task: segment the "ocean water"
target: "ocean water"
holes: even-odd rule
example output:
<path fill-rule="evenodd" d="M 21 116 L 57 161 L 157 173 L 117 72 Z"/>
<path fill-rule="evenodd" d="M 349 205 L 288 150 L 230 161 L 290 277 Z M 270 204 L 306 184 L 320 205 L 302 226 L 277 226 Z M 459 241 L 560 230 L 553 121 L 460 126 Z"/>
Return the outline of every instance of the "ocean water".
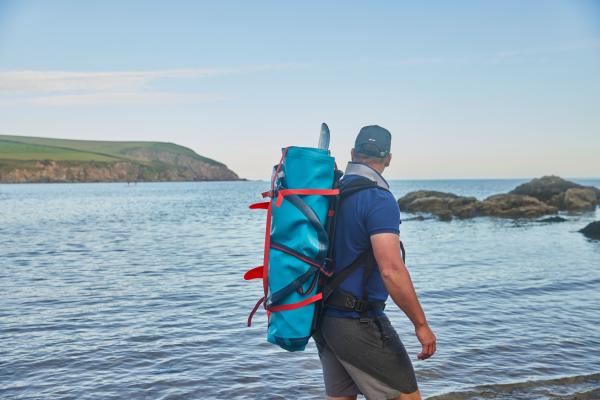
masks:
<path fill-rule="evenodd" d="M 267 182 L 223 182 L 217 183 L 63 184 L 0 185 L 0 399 L 316 399 L 324 396 L 320 365 L 313 343 L 303 353 L 287 353 L 265 341 L 266 321 L 264 311 L 258 313 L 251 328 L 246 327 L 247 314 L 261 294 L 261 283 L 242 280 L 244 271 L 261 263 L 265 211 L 247 209 L 267 187 Z M 409 321 L 397 307 L 389 306 L 388 314 L 413 359 L 423 396 L 441 399 L 567 399 L 580 392 L 580 398 L 600 398 L 600 243 L 588 240 L 576 231 L 600 216 L 600 211 L 565 216 L 569 221 L 555 224 L 487 218 L 448 222 L 411 220 L 407 213 L 400 231 L 408 252 L 407 262 L 427 317 L 438 338 L 438 352 L 431 360 L 415 361 L 419 346 Z M 434 189 L 481 197 L 510 190 L 522 180 L 450 180 L 446 181 L 392 181 L 395 196 L 417 189 Z M 600 186 L 600 179 L 580 182 Z"/>

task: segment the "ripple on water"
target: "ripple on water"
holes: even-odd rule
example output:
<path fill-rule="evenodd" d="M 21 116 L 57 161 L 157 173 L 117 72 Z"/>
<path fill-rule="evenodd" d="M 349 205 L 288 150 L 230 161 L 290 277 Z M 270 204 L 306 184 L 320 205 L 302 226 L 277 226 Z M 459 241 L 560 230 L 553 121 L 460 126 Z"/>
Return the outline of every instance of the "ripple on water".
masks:
<path fill-rule="evenodd" d="M 265 312 L 256 315 L 252 329 L 245 326 L 248 313 L 261 294 L 261 284 L 242 280 L 245 270 L 261 263 L 264 214 L 249 212 L 246 205 L 258 200 L 265 182 L 235 182 L 231 183 L 181 183 L 66 185 L 3 185 L 0 197 L 0 368 L 0 398 L 122 399 L 127 397 L 161 399 L 228 398 L 311 399 L 324 397 L 319 359 L 312 342 L 303 353 L 286 353 L 265 341 Z M 436 399 L 568 397 L 575 393 L 592 393 L 600 383 L 596 372 L 600 370 L 600 336 L 597 332 L 597 306 L 600 302 L 600 245 L 586 240 L 575 231 L 599 216 L 590 213 L 574 216 L 562 224 L 518 223 L 490 218 L 442 223 L 431 220 L 402 223 L 402 236 L 408 250 L 408 266 L 438 339 L 438 354 L 430 360 L 414 363 L 424 396 L 448 393 Z M 421 187 L 482 197 L 511 189 L 516 181 L 452 181 L 394 182 L 391 187 L 396 196 Z M 411 326 L 401 312 L 389 306 L 388 314 L 413 360 L 420 349 Z"/>

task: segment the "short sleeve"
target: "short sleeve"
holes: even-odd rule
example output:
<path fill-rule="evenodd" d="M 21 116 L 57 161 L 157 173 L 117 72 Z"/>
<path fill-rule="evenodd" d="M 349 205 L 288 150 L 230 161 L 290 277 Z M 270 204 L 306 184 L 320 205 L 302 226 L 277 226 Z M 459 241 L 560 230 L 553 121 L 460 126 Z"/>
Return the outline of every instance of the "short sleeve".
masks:
<path fill-rule="evenodd" d="M 398 205 L 392 194 L 386 191 L 376 189 L 370 191 L 369 205 L 368 210 L 365 216 L 366 220 L 365 222 L 367 230 L 369 236 L 379 233 L 391 233 L 400 234 L 399 227 L 401 222 L 400 217 L 400 210 Z"/>

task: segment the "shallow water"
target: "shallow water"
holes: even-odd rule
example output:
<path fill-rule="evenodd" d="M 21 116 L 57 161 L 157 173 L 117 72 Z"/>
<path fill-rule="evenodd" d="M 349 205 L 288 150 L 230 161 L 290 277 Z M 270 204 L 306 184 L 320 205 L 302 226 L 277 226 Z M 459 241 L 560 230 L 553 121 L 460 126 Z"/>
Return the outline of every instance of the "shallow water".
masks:
<path fill-rule="evenodd" d="M 246 269 L 261 264 L 264 214 L 246 208 L 268 184 L 264 182 L 191 183 L 0 185 L 0 399 L 86 399 L 137 398 L 162 399 L 229 398 L 310 399 L 323 397 L 320 364 L 312 342 L 304 353 L 287 353 L 265 342 L 265 313 L 258 314 L 251 329 L 245 326 L 247 314 L 261 293 L 260 283 L 241 280 Z M 446 223 L 432 220 L 403 222 L 400 232 L 407 247 L 409 268 L 430 322 L 438 337 L 438 354 L 431 360 L 414 362 L 424 396 L 445 395 L 442 399 L 501 398 L 566 398 L 576 392 L 584 393 L 600 386 L 600 243 L 585 239 L 577 230 L 600 217 L 599 211 L 567 216 L 568 222 L 552 224 L 484 218 Z M 522 181 L 506 180 L 444 181 L 393 181 L 392 189 L 396 197 L 421 187 L 480 197 L 509 190 Z M 388 313 L 413 359 L 419 351 L 409 321 L 391 306 Z M 600 186 L 600 179 L 581 182 Z"/>

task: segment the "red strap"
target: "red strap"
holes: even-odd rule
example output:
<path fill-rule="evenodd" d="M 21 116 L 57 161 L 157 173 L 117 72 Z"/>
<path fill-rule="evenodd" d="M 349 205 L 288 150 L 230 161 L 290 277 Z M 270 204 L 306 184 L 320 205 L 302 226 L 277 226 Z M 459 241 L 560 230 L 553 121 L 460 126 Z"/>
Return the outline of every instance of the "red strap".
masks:
<path fill-rule="evenodd" d="M 324 196 L 339 195 L 339 189 L 283 189 L 278 191 L 278 194 L 276 202 L 276 206 L 280 207 L 284 197 L 288 195 L 320 195 Z"/>
<path fill-rule="evenodd" d="M 329 209 L 331 210 L 328 210 L 328 212 L 327 216 L 330 217 L 334 216 L 335 212 L 333 209 Z"/>
<path fill-rule="evenodd" d="M 262 192 L 261 195 L 263 198 L 270 197 L 271 192 L 269 191 L 265 191 L 267 192 Z"/>
<path fill-rule="evenodd" d="M 268 209 L 269 203 L 271 202 L 257 202 L 259 203 L 254 203 L 249 206 L 250 209 Z"/>
<path fill-rule="evenodd" d="M 267 210 L 266 226 L 265 231 L 264 256 L 263 254 L 263 288 L 265 296 L 267 295 L 268 291 L 268 273 L 269 265 L 270 243 L 271 229 L 272 207 L 272 203 L 269 203 Z"/>
<path fill-rule="evenodd" d="M 263 266 L 259 266 L 249 270 L 244 274 L 244 278 L 245 280 L 249 280 L 261 278 L 263 277 Z"/>
<path fill-rule="evenodd" d="M 260 305 L 265 301 L 266 297 L 261 297 L 258 301 L 249 315 L 247 322 L 247 326 L 249 327 L 251 326 L 251 322 L 254 315 L 257 311 Z"/>
<path fill-rule="evenodd" d="M 310 304 L 314 303 L 322 299 L 322 293 L 318 293 L 306 299 L 296 303 L 282 305 L 278 306 L 270 307 L 267 309 L 272 312 L 277 312 L 291 310 L 303 307 Z"/>

